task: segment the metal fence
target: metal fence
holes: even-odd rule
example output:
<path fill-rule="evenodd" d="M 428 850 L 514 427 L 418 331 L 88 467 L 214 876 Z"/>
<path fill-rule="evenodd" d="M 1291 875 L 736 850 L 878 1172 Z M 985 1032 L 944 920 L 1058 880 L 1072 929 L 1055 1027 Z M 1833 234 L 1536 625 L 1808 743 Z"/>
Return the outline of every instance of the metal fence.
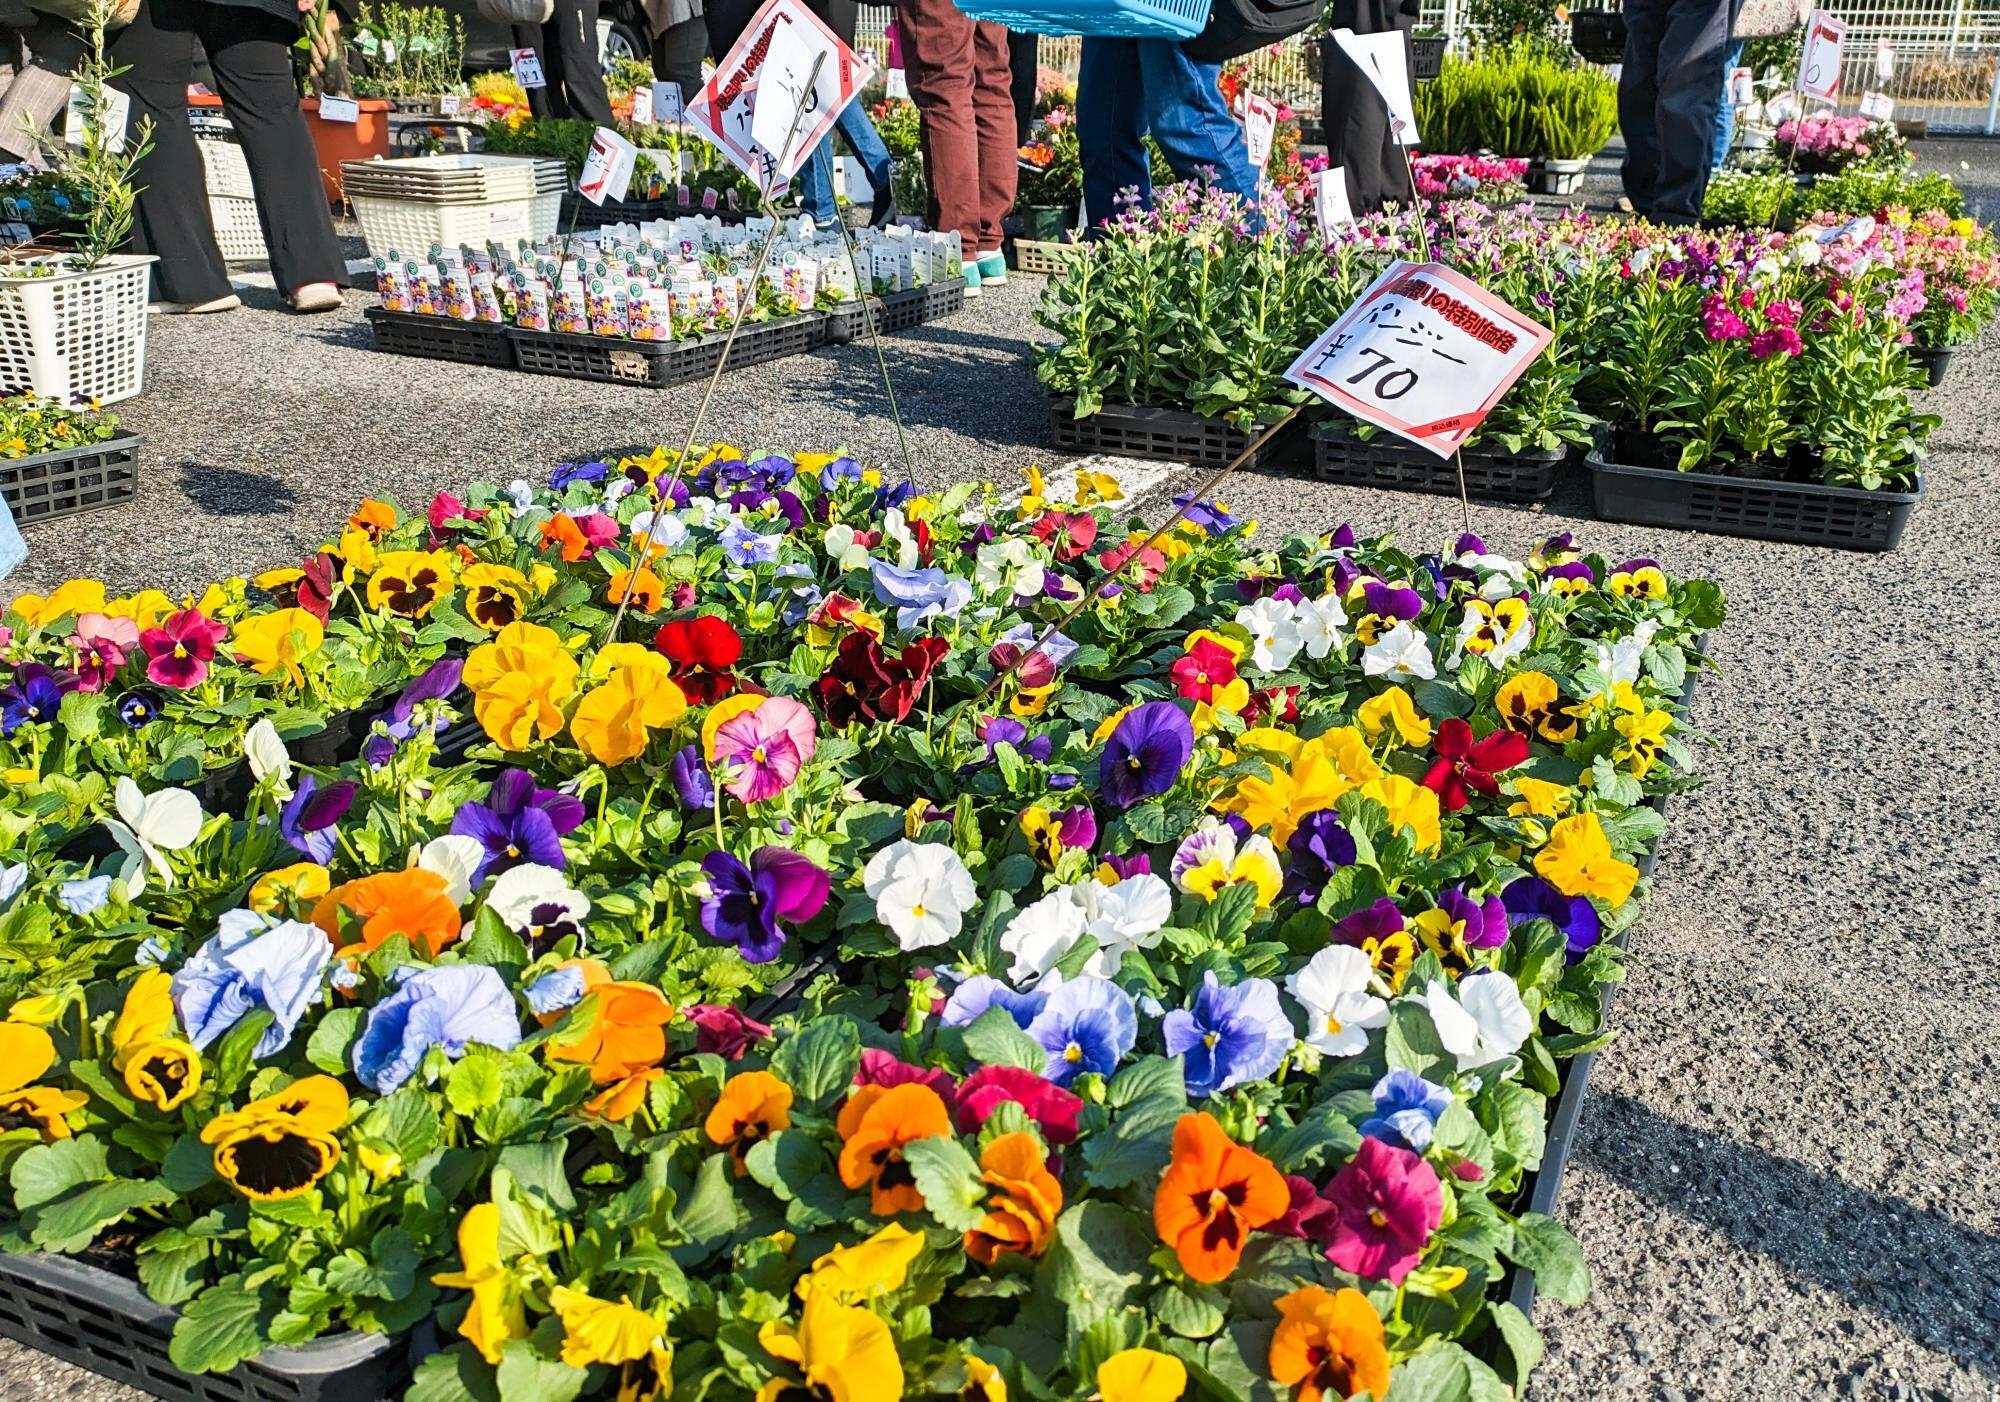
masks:
<path fill-rule="evenodd" d="M 1939 132 L 2000 132 L 2000 4 L 1990 0 L 1872 0 L 1864 4 L 1832 6 L 1848 26 L 1841 110 L 1854 111 L 1867 90 L 1883 91 L 1894 101 L 1897 118 L 1924 121 Z M 1313 42 L 1298 37 L 1239 59 L 1252 90 L 1305 112 L 1319 109 L 1318 56 Z M 1043 35 L 1039 45 L 1041 66 L 1073 82 L 1077 73 L 1080 39 Z M 1463 41 L 1462 0 L 1424 0 L 1422 23 Z M 884 25 L 894 12 L 887 6 L 863 5 L 860 9 L 859 44 L 885 60 Z M 1895 73 L 1885 82 L 1877 78 L 1878 41 L 1888 39 Z"/>

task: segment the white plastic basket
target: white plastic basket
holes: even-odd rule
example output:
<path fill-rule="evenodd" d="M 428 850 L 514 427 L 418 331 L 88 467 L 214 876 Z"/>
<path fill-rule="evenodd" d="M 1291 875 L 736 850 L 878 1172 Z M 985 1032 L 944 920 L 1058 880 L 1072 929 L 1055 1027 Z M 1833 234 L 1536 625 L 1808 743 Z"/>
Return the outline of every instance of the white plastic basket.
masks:
<path fill-rule="evenodd" d="M 560 197 L 538 196 L 487 203 L 437 204 L 381 199 L 349 193 L 370 256 L 380 257 L 396 251 L 405 257 L 423 257 L 434 243 L 453 249 L 462 244 L 483 247 L 489 239 L 509 243 L 522 238 L 535 239 L 554 232 Z M 552 201 L 556 208 L 553 212 L 541 207 Z"/>
<path fill-rule="evenodd" d="M 209 200 L 216 242 L 225 263 L 268 262 L 269 256 L 254 199 L 211 194 Z"/>
<path fill-rule="evenodd" d="M 135 396 L 142 391 L 150 266 L 156 259 L 149 255 L 113 255 L 95 270 L 30 277 L 0 274 L 0 387 L 16 392 L 26 389 L 66 402 L 94 400 L 105 405 Z"/>

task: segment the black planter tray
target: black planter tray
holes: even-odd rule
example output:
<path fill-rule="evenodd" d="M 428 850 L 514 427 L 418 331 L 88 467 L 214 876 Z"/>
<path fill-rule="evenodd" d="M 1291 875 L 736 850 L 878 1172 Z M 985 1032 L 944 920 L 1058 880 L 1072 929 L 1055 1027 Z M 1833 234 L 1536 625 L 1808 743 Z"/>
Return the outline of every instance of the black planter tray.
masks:
<path fill-rule="evenodd" d="M 1365 443 L 1354 435 L 1344 420 L 1318 423 L 1311 430 L 1315 475 L 1321 480 L 1359 486 L 1391 488 L 1457 497 L 1460 489 L 1458 469 L 1454 462 L 1383 431 Z M 1567 455 L 1563 450 L 1533 450 L 1513 455 L 1498 447 L 1480 446 L 1461 450 L 1465 488 L 1470 497 L 1517 503 L 1545 502 L 1554 492 L 1557 472 Z"/>
<path fill-rule="evenodd" d="M 1109 454 L 1188 463 L 1219 468 L 1227 466 L 1253 442 L 1257 435 L 1237 428 L 1224 419 L 1197 415 L 1186 411 L 1108 403 L 1087 418 L 1076 418 L 1071 400 L 1052 398 L 1048 404 L 1056 445 L 1066 451 Z M 1303 425 L 1295 423 L 1251 456 L 1243 465 L 1249 469 L 1301 465 L 1307 458 Z"/>
<path fill-rule="evenodd" d="M 1894 550 L 1924 489 L 1920 471 L 1913 492 L 1877 491 L 1770 479 L 1728 476 L 1626 465 L 1610 460 L 1611 444 L 1602 438 L 1584 460 L 1592 476 L 1595 516 L 1604 520 L 1687 529 L 1717 534 L 1875 552 Z"/>
<path fill-rule="evenodd" d="M 119 505 L 136 497 L 138 476 L 137 454 L 143 438 L 129 432 L 100 443 L 0 461 L 0 492 L 18 525 L 27 525 Z"/>
<path fill-rule="evenodd" d="M 670 199 L 620 201 L 608 200 L 600 206 L 569 192 L 564 195 L 561 215 L 564 227 L 592 229 L 619 223 L 637 223 L 679 217 L 710 216 L 724 224 L 739 225 L 745 222 L 751 212 L 727 207 L 718 195 L 718 206 L 712 210 L 702 207 L 698 195 L 687 205 Z"/>
<path fill-rule="evenodd" d="M 1956 347 L 1921 347 L 1912 345 L 1908 349 L 1909 357 L 1925 372 L 1928 388 L 1938 388 L 1943 383 Z"/>
<path fill-rule="evenodd" d="M 505 325 L 369 307 L 364 312 L 371 325 L 377 350 L 459 363 L 513 368 L 515 360 Z"/>
<path fill-rule="evenodd" d="M 696 338 L 655 342 L 508 328 L 518 368 L 530 372 L 614 383 L 670 386 L 704 378 L 716 371 L 728 333 L 715 332 Z M 729 355 L 730 366 L 749 366 L 816 349 L 825 337 L 824 316 L 816 311 L 743 326 Z"/>
<path fill-rule="evenodd" d="M 1439 35 L 1426 36 L 1412 36 L 1407 40 L 1412 76 L 1417 82 L 1427 82 L 1437 79 L 1441 74 L 1443 61 L 1449 42 L 1447 37 Z"/>
<path fill-rule="evenodd" d="M 72 1257 L 38 1254 L 0 1256 L 0 1335 L 158 1397 L 193 1402 L 366 1402 L 403 1394 L 413 1373 L 407 1336 L 340 1334 L 297 1347 L 274 1347 L 225 1375 L 188 1375 L 174 1367 L 167 1351 L 178 1312 L 150 1300 L 133 1282 Z"/>
<path fill-rule="evenodd" d="M 950 280 L 883 295 L 879 300 L 882 319 L 877 329 L 886 334 L 902 331 L 956 313 L 963 308 L 965 287 L 963 280 Z"/>

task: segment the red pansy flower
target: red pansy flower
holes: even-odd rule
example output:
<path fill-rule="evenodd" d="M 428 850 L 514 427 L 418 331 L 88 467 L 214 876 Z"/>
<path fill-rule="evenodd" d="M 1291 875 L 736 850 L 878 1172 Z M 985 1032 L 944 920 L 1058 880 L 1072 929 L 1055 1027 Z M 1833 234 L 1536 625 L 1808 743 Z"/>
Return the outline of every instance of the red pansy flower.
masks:
<path fill-rule="evenodd" d="M 717 616 L 705 615 L 693 619 L 669 621 L 656 632 L 653 646 L 674 664 L 673 679 L 693 706 L 711 703 L 732 692 L 738 684 L 730 669 L 740 660 L 743 649 L 742 638 L 731 625 Z"/>
<path fill-rule="evenodd" d="M 1437 757 L 1420 782 L 1437 793 L 1446 812 L 1457 812 L 1468 806 L 1470 789 L 1490 797 L 1499 792 L 1498 773 L 1526 761 L 1530 744 L 1523 734 L 1503 729 L 1474 742 L 1469 724 L 1454 717 L 1441 723 L 1432 746 Z"/>

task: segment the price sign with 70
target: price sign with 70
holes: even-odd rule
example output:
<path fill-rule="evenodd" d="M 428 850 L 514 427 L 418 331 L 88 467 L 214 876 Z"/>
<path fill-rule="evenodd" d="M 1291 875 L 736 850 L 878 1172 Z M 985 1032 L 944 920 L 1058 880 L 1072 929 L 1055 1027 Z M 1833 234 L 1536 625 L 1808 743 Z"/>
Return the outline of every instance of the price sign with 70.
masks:
<path fill-rule="evenodd" d="M 1552 337 L 1551 332 L 1448 267 L 1398 261 L 1377 278 L 1355 303 L 1292 364 L 1285 377 L 1359 418 L 1448 458 L 1465 440 Z"/>

